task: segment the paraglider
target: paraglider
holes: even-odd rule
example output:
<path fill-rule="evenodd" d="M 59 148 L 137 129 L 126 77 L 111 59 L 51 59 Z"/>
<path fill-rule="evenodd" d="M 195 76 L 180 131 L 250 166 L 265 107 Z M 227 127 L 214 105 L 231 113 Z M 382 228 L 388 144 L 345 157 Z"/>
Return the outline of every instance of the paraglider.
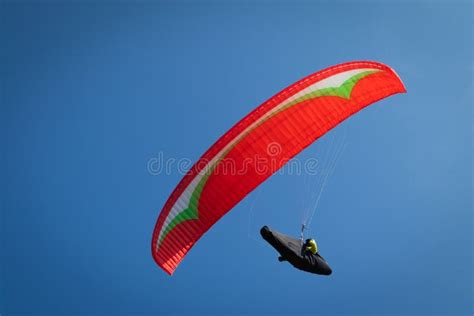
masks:
<path fill-rule="evenodd" d="M 348 117 L 375 102 L 397 93 L 406 92 L 403 84 L 393 69 L 381 63 L 365 61 L 357 61 L 337 65 L 315 73 L 291 85 L 262 104 L 237 123 L 206 151 L 179 183 L 166 202 L 159 216 L 153 233 L 152 246 L 153 258 L 160 267 L 171 275 L 189 251 L 206 231 L 252 191 L 279 169 L 293 157 Z M 231 161 L 236 172 L 218 172 L 224 161 Z M 292 264 L 297 252 L 288 253 L 281 255 Z M 281 237 L 277 233 L 271 233 L 277 241 Z M 258 161 L 250 159 L 252 157 L 259 157 Z"/>
<path fill-rule="evenodd" d="M 308 239 L 303 244 L 303 240 L 294 238 L 272 230 L 268 226 L 264 226 L 260 231 L 262 237 L 280 253 L 280 257 L 278 257 L 279 262 L 287 261 L 295 267 L 301 270 L 312 273 L 324 275 L 330 275 L 332 271 L 325 259 L 319 254 L 316 242 L 312 239 Z"/>

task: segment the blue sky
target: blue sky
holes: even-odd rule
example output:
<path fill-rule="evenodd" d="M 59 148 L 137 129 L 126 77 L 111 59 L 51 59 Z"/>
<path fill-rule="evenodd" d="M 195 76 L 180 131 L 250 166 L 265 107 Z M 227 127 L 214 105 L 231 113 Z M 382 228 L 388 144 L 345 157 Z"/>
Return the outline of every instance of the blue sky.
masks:
<path fill-rule="evenodd" d="M 468 1 L 358 3 L 342 2 L 135 2 L 5 2 L 1 2 L 2 172 L 0 312 L 4 315 L 31 314 L 111 314 L 196 315 L 200 314 L 427 315 L 472 315 L 473 254 L 472 183 L 472 4 Z M 302 153 L 299 158 L 319 158 L 335 144 L 343 143 L 345 149 L 324 191 L 308 234 L 317 237 L 321 251 L 335 271 L 329 278 L 309 275 L 277 262 L 275 251 L 259 241 L 258 228 L 265 224 L 290 234 L 298 235 L 303 203 L 309 203 L 305 177 L 285 174 L 272 177 L 203 236 L 171 278 L 155 265 L 150 252 L 151 233 L 162 205 L 181 177 L 179 173 L 152 175 L 147 170 L 147 162 L 156 157 L 197 159 L 216 139 L 245 114 L 282 88 L 313 72 L 337 63 L 359 59 L 381 61 L 397 70 L 409 92 L 386 99 L 356 115 Z"/>

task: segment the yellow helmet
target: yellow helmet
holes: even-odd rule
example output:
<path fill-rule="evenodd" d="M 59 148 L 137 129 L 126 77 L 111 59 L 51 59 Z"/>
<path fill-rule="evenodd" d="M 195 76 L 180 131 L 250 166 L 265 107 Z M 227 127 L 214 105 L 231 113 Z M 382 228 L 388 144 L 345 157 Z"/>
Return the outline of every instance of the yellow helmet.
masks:
<path fill-rule="evenodd" d="M 306 250 L 312 251 L 311 252 L 311 253 L 316 254 L 318 251 L 318 247 L 316 241 L 313 239 L 307 239 L 306 242 Z"/>

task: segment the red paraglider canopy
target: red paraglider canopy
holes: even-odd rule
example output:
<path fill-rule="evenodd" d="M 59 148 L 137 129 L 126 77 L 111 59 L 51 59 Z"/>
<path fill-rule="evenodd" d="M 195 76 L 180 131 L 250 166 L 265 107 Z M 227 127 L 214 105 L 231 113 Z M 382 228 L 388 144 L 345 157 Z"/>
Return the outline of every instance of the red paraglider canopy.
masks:
<path fill-rule="evenodd" d="M 195 164 L 174 190 L 161 211 L 154 230 L 152 242 L 152 252 L 156 263 L 168 273 L 172 274 L 185 255 L 203 234 L 217 221 L 254 189 L 301 151 L 342 121 L 370 104 L 394 94 L 406 92 L 403 84 L 393 69 L 381 63 L 365 61 L 358 61 L 337 65 L 315 73 L 293 84 L 271 98 L 255 109 L 223 135 Z"/>

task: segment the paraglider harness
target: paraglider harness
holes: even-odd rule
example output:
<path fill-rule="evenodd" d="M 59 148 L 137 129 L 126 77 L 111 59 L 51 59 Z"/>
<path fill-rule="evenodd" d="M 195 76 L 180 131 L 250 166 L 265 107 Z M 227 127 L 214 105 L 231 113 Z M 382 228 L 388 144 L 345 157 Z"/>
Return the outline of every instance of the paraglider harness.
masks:
<path fill-rule="evenodd" d="M 260 232 L 264 240 L 268 242 L 273 248 L 279 252 L 280 256 L 278 259 L 280 262 L 287 261 L 296 268 L 307 272 L 325 275 L 330 275 L 332 271 L 325 259 L 318 253 L 313 253 L 310 250 L 306 251 L 306 244 L 304 241 L 304 236 L 302 233 L 301 240 L 278 232 L 267 226 L 261 228 Z"/>

